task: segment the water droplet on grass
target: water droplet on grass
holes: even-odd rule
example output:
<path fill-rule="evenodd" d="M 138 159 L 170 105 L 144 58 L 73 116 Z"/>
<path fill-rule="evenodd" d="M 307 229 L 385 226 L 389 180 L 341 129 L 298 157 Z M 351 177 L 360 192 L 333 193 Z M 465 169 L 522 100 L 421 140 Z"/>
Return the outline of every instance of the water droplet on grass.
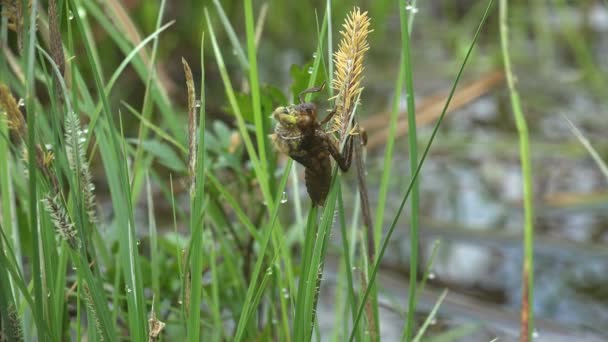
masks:
<path fill-rule="evenodd" d="M 414 14 L 418 13 L 418 8 L 412 5 L 406 5 L 405 10 L 408 11 L 409 11 Z"/>

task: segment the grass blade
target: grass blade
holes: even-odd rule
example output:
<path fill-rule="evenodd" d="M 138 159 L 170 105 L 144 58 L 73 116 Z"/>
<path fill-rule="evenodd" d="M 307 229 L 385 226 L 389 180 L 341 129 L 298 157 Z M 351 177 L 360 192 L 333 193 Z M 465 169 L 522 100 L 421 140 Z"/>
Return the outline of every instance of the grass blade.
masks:
<path fill-rule="evenodd" d="M 524 207 L 524 256 L 522 274 L 522 295 L 521 318 L 521 333 L 520 337 L 521 341 L 532 341 L 534 327 L 533 304 L 534 276 L 533 249 L 534 227 L 533 188 L 532 170 L 527 123 L 521 108 L 519 93 L 515 87 L 509 54 L 508 39 L 507 12 L 508 8 L 506 0 L 500 0 L 499 7 L 500 33 L 503 58 L 508 87 L 510 92 L 511 105 L 519 137 L 520 158 L 523 181 Z"/>
<path fill-rule="evenodd" d="M 413 83 L 413 70 L 410 53 L 409 30 L 409 14 L 406 12 L 414 12 L 412 5 L 405 6 L 405 0 L 401 5 L 399 9 L 401 24 L 402 48 L 402 55 L 404 67 L 408 120 L 408 144 L 409 150 L 410 170 L 416 170 L 418 166 L 418 159 L 416 121 L 415 93 Z M 412 179 L 411 202 L 410 241 L 410 259 L 409 280 L 407 321 L 405 333 L 405 337 L 407 341 L 411 340 L 412 333 L 414 328 L 414 315 L 416 306 L 417 272 L 418 267 L 419 225 L 419 179 Z"/>

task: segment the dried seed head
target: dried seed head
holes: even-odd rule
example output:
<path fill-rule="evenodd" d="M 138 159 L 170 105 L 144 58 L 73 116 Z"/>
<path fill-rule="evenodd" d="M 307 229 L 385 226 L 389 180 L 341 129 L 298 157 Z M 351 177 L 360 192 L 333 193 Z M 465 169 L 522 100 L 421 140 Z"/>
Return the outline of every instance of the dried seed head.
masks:
<path fill-rule="evenodd" d="M 337 95 L 333 98 L 335 102 L 336 114 L 333 119 L 330 130 L 334 132 L 338 132 L 341 139 L 345 137 L 354 106 L 363 88 L 361 84 L 364 67 L 363 62 L 365 52 L 370 49 L 366 38 L 370 31 L 370 20 L 366 12 L 361 12 L 357 6 L 350 13 L 345 20 L 343 25 L 343 29 L 340 33 L 342 37 L 338 49 L 334 54 L 335 72 L 332 87 L 337 91 Z"/>
<path fill-rule="evenodd" d="M 157 319 L 156 314 L 154 310 L 154 296 L 152 300 L 152 305 L 150 317 L 148 321 L 149 329 L 149 337 L 148 341 L 153 342 L 158 341 L 160 335 L 166 324 L 163 322 Z"/>
<path fill-rule="evenodd" d="M 17 137 L 19 140 L 24 141 L 26 136 L 27 129 L 25 120 L 22 113 L 19 109 L 18 103 L 12 95 L 8 87 L 4 84 L 0 84 L 0 109 L 4 110 L 6 116 L 6 120 L 13 136 Z"/>
<path fill-rule="evenodd" d="M 189 148 L 188 169 L 190 177 L 190 193 L 192 196 L 195 186 L 197 145 L 197 137 L 196 133 L 197 125 L 196 110 L 197 104 L 196 106 L 195 88 L 191 69 L 186 60 L 182 56 L 182 62 L 185 76 L 188 95 L 188 126 Z"/>

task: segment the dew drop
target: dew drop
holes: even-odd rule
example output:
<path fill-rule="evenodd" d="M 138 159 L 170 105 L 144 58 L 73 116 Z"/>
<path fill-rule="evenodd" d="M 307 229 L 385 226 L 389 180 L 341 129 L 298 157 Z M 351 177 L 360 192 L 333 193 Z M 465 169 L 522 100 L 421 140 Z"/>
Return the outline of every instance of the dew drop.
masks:
<path fill-rule="evenodd" d="M 283 192 L 281 198 L 280 203 L 283 204 L 287 202 L 288 200 L 286 192 Z"/>
<path fill-rule="evenodd" d="M 72 20 L 74 19 L 74 15 L 72 11 L 70 10 L 68 13 L 68 20 Z"/>
<path fill-rule="evenodd" d="M 19 107 L 23 107 L 25 106 L 25 102 L 23 98 L 20 98 L 18 101 L 18 105 Z"/>
<path fill-rule="evenodd" d="M 313 67 L 309 67 L 308 70 L 308 74 L 312 74 L 314 70 L 314 68 Z"/>
<path fill-rule="evenodd" d="M 406 11 L 409 11 L 414 14 L 418 13 L 418 8 L 412 5 L 407 5 L 405 8 Z"/>
<path fill-rule="evenodd" d="M 428 275 L 428 280 L 434 280 L 436 278 L 436 274 L 434 272 L 430 272 Z"/>
<path fill-rule="evenodd" d="M 271 322 L 273 325 L 277 325 L 278 324 L 278 320 L 274 318 L 271 320 Z"/>
<path fill-rule="evenodd" d="M 77 270 L 77 267 L 73 266 L 72 265 L 72 270 L 75 271 Z"/>
<path fill-rule="evenodd" d="M 139 240 L 137 240 L 136 244 L 138 247 L 141 243 L 141 241 Z"/>
<path fill-rule="evenodd" d="M 315 59 L 317 58 L 317 52 L 314 52 L 312 56 L 314 60 Z"/>
<path fill-rule="evenodd" d="M 51 293 L 50 290 L 47 294 L 47 297 L 50 298 L 51 297 Z"/>
<path fill-rule="evenodd" d="M 538 339 L 540 336 L 539 332 L 537 331 L 539 330 L 534 329 L 532 333 L 532 338 L 534 339 Z"/>
<path fill-rule="evenodd" d="M 272 275 L 273 271 L 272 273 L 272 268 L 268 267 L 266 270 L 266 275 L 268 275 L 268 276 Z"/>
<path fill-rule="evenodd" d="M 200 100 L 196 100 L 195 102 L 195 106 L 196 108 L 200 108 L 201 106 L 201 102 Z"/>
<path fill-rule="evenodd" d="M 181 305 L 183 304 L 183 301 L 182 300 L 178 300 L 178 304 Z"/>
<path fill-rule="evenodd" d="M 86 13 L 85 9 L 81 7 L 79 7 L 78 10 L 78 14 L 80 17 L 81 18 L 85 18 L 87 14 Z"/>
<path fill-rule="evenodd" d="M 284 293 L 283 296 L 285 299 L 289 299 L 290 296 L 289 293 Z"/>
<path fill-rule="evenodd" d="M 437 324 L 437 320 L 438 319 L 434 318 L 429 322 L 431 326 L 432 325 L 436 325 Z"/>
<path fill-rule="evenodd" d="M 353 271 L 356 271 L 357 269 L 358 268 L 354 266 L 350 269 Z"/>
<path fill-rule="evenodd" d="M 132 291 L 131 288 L 127 286 L 126 288 L 126 292 L 129 293 L 133 292 Z"/>

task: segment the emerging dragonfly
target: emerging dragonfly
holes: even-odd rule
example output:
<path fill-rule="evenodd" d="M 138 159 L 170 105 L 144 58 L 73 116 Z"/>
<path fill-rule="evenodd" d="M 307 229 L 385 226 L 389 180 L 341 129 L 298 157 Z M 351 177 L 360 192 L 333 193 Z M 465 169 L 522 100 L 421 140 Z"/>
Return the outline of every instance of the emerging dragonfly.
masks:
<path fill-rule="evenodd" d="M 337 112 L 333 109 L 321 122 L 317 121 L 317 109 L 315 103 L 304 102 L 303 95 L 324 90 L 325 82 L 320 86 L 304 90 L 299 94 L 300 104 L 294 104 L 284 107 L 279 107 L 275 109 L 272 115 L 277 122 L 275 133 L 271 135 L 271 139 L 277 149 L 305 167 L 305 178 L 308 195 L 315 205 L 323 206 L 331 184 L 331 166 L 330 155 L 335 160 L 342 171 L 346 172 L 351 166 L 353 145 L 351 136 L 347 137 L 344 154 L 340 152 L 337 139 L 330 133 L 323 128 Z"/>

